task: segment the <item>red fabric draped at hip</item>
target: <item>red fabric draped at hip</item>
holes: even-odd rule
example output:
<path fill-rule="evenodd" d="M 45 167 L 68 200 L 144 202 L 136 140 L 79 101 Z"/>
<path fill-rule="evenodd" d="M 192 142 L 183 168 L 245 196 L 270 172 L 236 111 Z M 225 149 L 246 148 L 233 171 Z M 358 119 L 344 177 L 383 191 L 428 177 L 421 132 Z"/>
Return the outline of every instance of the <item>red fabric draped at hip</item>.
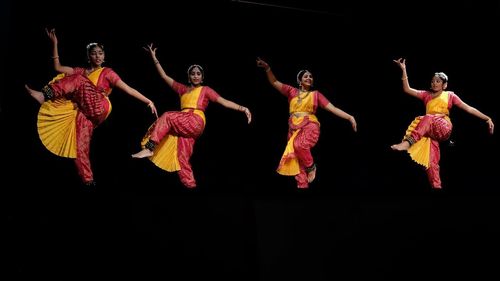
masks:
<path fill-rule="evenodd" d="M 70 75 L 56 81 L 48 86 L 52 88 L 55 98 L 64 98 L 69 99 L 78 105 L 79 110 L 91 121 L 96 125 L 99 124 L 105 120 L 110 109 L 109 103 L 106 98 L 88 78 L 80 74 L 73 74 L 75 75 Z"/>
<path fill-rule="evenodd" d="M 204 123 L 202 118 L 196 114 L 191 112 L 186 112 L 170 111 L 162 114 L 155 123 L 150 134 L 150 139 L 156 143 L 159 143 L 167 133 L 187 138 L 192 138 L 196 139 L 203 133 L 204 127 Z"/>

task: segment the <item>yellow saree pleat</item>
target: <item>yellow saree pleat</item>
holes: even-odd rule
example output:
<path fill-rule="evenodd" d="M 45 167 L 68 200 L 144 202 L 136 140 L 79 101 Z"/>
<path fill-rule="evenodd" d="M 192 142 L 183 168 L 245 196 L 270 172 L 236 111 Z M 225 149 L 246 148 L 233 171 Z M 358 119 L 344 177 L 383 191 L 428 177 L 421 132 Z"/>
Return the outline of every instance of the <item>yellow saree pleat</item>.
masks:
<path fill-rule="evenodd" d="M 178 136 L 171 135 L 167 135 L 155 148 L 154 154 L 149 158 L 155 165 L 164 170 L 169 172 L 180 171 L 180 165 L 178 159 Z M 141 145 L 144 150 L 146 144 L 150 138 L 149 134 L 142 138 Z"/>
<path fill-rule="evenodd" d="M 296 130 L 292 135 L 288 141 L 286 147 L 279 164 L 277 171 L 279 174 L 287 176 L 294 176 L 300 173 L 299 164 L 297 157 L 295 156 L 293 143 L 295 138 L 300 130 Z"/>
<path fill-rule="evenodd" d="M 423 137 L 412 145 L 410 147 L 407 151 L 413 161 L 427 168 L 429 167 L 430 155 L 431 139 L 427 137 Z M 420 121 L 420 118 L 416 118 L 409 126 L 406 132 L 405 138 L 411 135 L 411 134 L 415 129 Z"/>
<path fill-rule="evenodd" d="M 70 100 L 61 99 L 53 101 L 49 100 L 42 104 L 39 110 L 37 118 L 37 128 L 40 140 L 49 151 L 59 156 L 69 158 L 76 158 L 77 154 L 76 143 L 76 122 L 77 108 Z M 59 74 L 48 83 L 50 84 L 66 76 L 63 74 Z"/>
<path fill-rule="evenodd" d="M 71 101 L 67 100 L 54 101 L 56 102 L 50 101 L 44 102 L 41 106 L 38 115 L 37 128 L 40 139 L 46 148 L 53 153 L 59 156 L 69 158 L 76 158 L 77 151 L 76 148 L 76 118 L 77 112 L 76 108 Z"/>

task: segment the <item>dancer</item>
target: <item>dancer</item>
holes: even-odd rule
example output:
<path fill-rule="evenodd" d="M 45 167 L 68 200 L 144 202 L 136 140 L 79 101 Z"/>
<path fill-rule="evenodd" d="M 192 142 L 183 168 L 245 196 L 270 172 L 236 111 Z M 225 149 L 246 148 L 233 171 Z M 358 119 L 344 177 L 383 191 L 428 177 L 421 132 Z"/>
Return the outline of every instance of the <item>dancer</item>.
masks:
<path fill-rule="evenodd" d="M 205 127 L 206 121 L 204 112 L 210 101 L 218 103 L 227 108 L 245 113 L 249 124 L 252 118 L 250 110 L 246 107 L 237 104 L 222 97 L 210 87 L 202 85 L 204 77 L 203 67 L 195 64 L 190 66 L 187 71 L 189 85 L 182 84 L 167 75 L 156 56 L 156 50 L 158 49 L 151 44 L 144 48 L 150 55 L 160 76 L 180 97 L 181 111 L 169 111 L 162 114 L 159 119 L 151 125 L 147 133 L 141 142 L 142 150 L 132 155 L 133 158 L 143 158 L 148 157 L 156 165 L 160 168 L 170 172 L 177 171 L 182 184 L 188 188 L 196 188 L 196 182 L 190 161 L 193 151 L 193 147 L 197 138 L 202 134 Z"/>
<path fill-rule="evenodd" d="M 440 152 L 439 143 L 448 139 L 452 131 L 452 124 L 449 115 L 452 107 L 456 106 L 464 111 L 485 121 L 488 126 L 489 133 L 493 135 L 494 125 L 492 119 L 475 108 L 470 106 L 464 102 L 452 91 L 446 91 L 448 84 L 448 76 L 442 72 L 435 73 L 431 81 L 431 85 L 430 90 L 416 90 L 410 87 L 406 67 L 405 59 L 401 58 L 393 61 L 402 69 L 402 83 L 404 92 L 423 101 L 426 107 L 426 114 L 415 118 L 408 128 L 404 137 L 400 143 L 392 145 L 391 149 L 398 151 L 407 151 L 412 159 L 417 163 L 425 167 L 430 184 L 433 189 L 441 189 L 442 185 L 440 175 Z"/>
<path fill-rule="evenodd" d="M 90 143 L 94 129 L 106 119 L 111 111 L 111 103 L 108 97 L 114 87 L 121 90 L 146 104 L 157 118 L 157 113 L 154 103 L 135 89 L 126 84 L 111 68 L 103 67 L 105 56 L 104 47 L 98 43 L 91 43 L 86 46 L 89 63 L 88 67 L 69 67 L 61 64 L 58 52 L 58 41 L 55 29 L 45 30 L 52 43 L 53 59 L 55 70 L 61 73 L 50 82 L 40 91 L 35 90 L 26 85 L 26 89 L 31 96 L 41 104 L 37 121 L 39 137 L 48 150 L 61 157 L 73 158 L 80 177 L 84 184 L 88 186 L 96 186 L 89 156 Z"/>
<path fill-rule="evenodd" d="M 298 88 L 282 83 L 275 77 L 269 64 L 260 58 L 257 58 L 257 66 L 264 69 L 268 80 L 272 86 L 288 98 L 290 115 L 289 120 L 288 142 L 278 167 L 277 172 L 282 175 L 289 176 L 295 176 L 297 187 L 301 189 L 308 188 L 310 183 L 315 179 L 317 168 L 310 150 L 316 145 L 320 135 L 320 123 L 315 114 L 318 106 L 341 118 L 348 120 L 356 133 L 357 125 L 355 118 L 332 104 L 323 94 L 316 90 L 312 90 L 313 82 L 313 76 L 311 72 L 307 70 L 302 70 L 298 72 L 297 77 Z"/>

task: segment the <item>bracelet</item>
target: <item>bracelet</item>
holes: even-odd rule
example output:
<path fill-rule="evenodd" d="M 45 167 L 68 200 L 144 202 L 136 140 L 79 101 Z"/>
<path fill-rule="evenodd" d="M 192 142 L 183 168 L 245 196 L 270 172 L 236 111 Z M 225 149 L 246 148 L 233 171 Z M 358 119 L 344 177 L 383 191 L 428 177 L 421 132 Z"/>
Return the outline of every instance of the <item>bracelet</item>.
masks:
<path fill-rule="evenodd" d="M 408 76 L 404 77 L 400 79 L 402 80 L 405 81 L 403 80 L 408 80 Z"/>
<path fill-rule="evenodd" d="M 151 101 L 146 105 L 149 107 L 154 104 L 153 103 L 152 101 Z"/>
<path fill-rule="evenodd" d="M 266 70 L 265 68 L 265 72 L 269 72 L 271 69 L 269 66 Z"/>
<path fill-rule="evenodd" d="M 489 118 L 485 120 L 487 123 L 492 120 L 490 119 L 492 118 Z"/>
<path fill-rule="evenodd" d="M 58 59 L 60 57 L 58 56 L 53 56 L 52 59 Z"/>
<path fill-rule="evenodd" d="M 159 64 L 159 62 L 160 61 L 156 60 L 154 62 L 155 66 L 157 64 Z"/>

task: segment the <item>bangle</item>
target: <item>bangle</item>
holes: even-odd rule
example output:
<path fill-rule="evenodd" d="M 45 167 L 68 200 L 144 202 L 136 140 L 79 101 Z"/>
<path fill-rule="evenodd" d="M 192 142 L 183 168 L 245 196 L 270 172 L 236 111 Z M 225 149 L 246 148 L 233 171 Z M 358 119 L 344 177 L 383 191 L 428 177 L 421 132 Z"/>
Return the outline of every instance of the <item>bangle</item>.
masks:
<path fill-rule="evenodd" d="M 60 57 L 58 56 L 53 56 L 52 59 L 58 59 Z"/>
<path fill-rule="evenodd" d="M 154 104 L 153 103 L 152 101 L 151 101 L 146 105 L 149 107 Z"/>
<path fill-rule="evenodd" d="M 488 122 L 491 121 L 491 118 L 489 118 L 484 121 Z"/>
<path fill-rule="evenodd" d="M 403 80 L 408 80 L 408 76 L 406 76 L 400 79 L 402 80 L 405 81 Z"/>
<path fill-rule="evenodd" d="M 157 64 L 159 64 L 159 62 L 160 61 L 156 60 L 154 62 L 155 66 Z"/>
<path fill-rule="evenodd" d="M 268 72 L 272 69 L 269 67 L 265 69 L 265 72 Z"/>

